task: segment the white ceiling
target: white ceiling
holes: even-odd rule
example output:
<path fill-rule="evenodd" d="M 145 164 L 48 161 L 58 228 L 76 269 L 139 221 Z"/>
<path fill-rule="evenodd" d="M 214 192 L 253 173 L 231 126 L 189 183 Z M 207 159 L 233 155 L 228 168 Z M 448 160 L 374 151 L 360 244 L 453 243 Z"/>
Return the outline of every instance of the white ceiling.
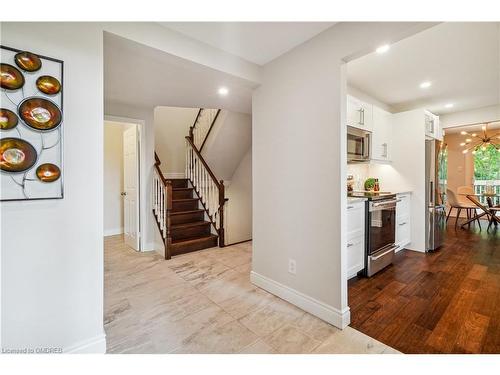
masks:
<path fill-rule="evenodd" d="M 496 104 L 500 102 L 500 32 L 498 23 L 443 23 L 394 44 L 386 54 L 373 53 L 348 63 L 348 84 L 389 105 L 396 112 L 423 107 L 437 114 L 442 114 L 467 110 Z M 432 86 L 424 91 L 418 86 L 422 81 L 432 81 Z M 450 109 L 443 107 L 448 103 L 453 103 L 454 107 Z"/>
<path fill-rule="evenodd" d="M 104 92 L 105 102 L 112 102 L 148 108 L 159 106 L 220 108 L 236 112 L 251 113 L 251 101 L 254 85 L 248 81 L 221 72 L 177 57 L 156 49 L 122 38 L 110 33 L 104 33 Z M 224 97 L 218 96 L 217 89 L 222 86 L 229 88 L 229 94 Z"/>
<path fill-rule="evenodd" d="M 331 22 L 162 22 L 161 25 L 181 33 L 217 48 L 259 65 L 265 64 L 311 38 L 335 24 Z"/>

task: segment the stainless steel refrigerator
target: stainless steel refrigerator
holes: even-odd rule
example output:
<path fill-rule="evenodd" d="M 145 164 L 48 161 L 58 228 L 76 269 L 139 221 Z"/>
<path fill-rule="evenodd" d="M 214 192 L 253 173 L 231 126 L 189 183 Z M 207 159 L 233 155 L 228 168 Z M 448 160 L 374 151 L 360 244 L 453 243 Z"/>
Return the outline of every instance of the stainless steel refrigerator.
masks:
<path fill-rule="evenodd" d="M 426 181 L 426 193 L 425 197 L 426 205 L 426 217 L 425 221 L 426 229 L 426 251 L 433 251 L 439 248 L 443 243 L 445 238 L 446 224 L 446 209 L 445 205 L 446 195 L 446 175 L 447 157 L 446 146 L 442 141 L 433 140 L 425 140 Z"/>

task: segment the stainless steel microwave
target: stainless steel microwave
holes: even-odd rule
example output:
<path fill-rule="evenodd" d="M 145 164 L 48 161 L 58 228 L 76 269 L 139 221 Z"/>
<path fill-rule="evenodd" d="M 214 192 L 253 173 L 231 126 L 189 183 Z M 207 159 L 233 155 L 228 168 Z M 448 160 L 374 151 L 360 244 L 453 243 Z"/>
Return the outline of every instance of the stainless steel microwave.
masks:
<path fill-rule="evenodd" d="M 356 128 L 347 126 L 347 162 L 358 162 L 369 161 L 371 157 L 371 132 Z"/>

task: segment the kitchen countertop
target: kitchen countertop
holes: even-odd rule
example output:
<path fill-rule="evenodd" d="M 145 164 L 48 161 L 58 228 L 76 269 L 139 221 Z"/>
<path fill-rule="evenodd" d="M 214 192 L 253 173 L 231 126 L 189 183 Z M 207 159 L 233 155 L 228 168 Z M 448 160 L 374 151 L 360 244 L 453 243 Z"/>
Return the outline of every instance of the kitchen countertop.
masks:
<path fill-rule="evenodd" d="M 350 203 L 363 202 L 367 200 L 366 198 L 356 197 L 347 197 L 347 202 Z"/>
<path fill-rule="evenodd" d="M 366 198 L 360 197 L 349 197 L 348 195 L 347 200 L 347 202 L 350 203 L 363 202 L 369 199 Z M 408 190 L 403 190 L 399 191 L 391 191 L 392 194 L 400 195 L 401 194 L 412 194 L 412 191 Z"/>

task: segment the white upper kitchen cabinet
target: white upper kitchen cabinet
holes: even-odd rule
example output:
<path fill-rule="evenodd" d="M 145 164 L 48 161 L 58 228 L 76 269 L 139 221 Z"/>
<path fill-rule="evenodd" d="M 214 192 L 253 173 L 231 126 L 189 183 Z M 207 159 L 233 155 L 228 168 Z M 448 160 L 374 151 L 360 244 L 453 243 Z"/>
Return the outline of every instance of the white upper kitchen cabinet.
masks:
<path fill-rule="evenodd" d="M 434 116 L 434 118 L 436 130 L 435 132 L 436 134 L 435 138 L 438 140 L 443 141 L 444 133 L 441 125 L 440 122 L 439 116 Z"/>
<path fill-rule="evenodd" d="M 432 112 L 425 111 L 425 133 L 427 137 L 430 137 L 435 139 L 442 140 L 443 138 L 443 134 L 440 123 L 439 118 L 439 116 L 437 116 L 431 113 Z"/>
<path fill-rule="evenodd" d="M 392 122 L 393 115 L 389 112 L 385 111 L 378 107 L 373 106 L 373 119 L 372 142 L 372 160 L 385 161 L 390 161 L 391 159 L 390 155 L 391 147 L 391 140 L 393 121 Z"/>
<path fill-rule="evenodd" d="M 347 125 L 350 126 L 365 130 L 372 131 L 373 121 L 373 106 L 370 104 L 362 101 L 350 95 L 347 95 L 347 110 L 346 115 Z"/>

